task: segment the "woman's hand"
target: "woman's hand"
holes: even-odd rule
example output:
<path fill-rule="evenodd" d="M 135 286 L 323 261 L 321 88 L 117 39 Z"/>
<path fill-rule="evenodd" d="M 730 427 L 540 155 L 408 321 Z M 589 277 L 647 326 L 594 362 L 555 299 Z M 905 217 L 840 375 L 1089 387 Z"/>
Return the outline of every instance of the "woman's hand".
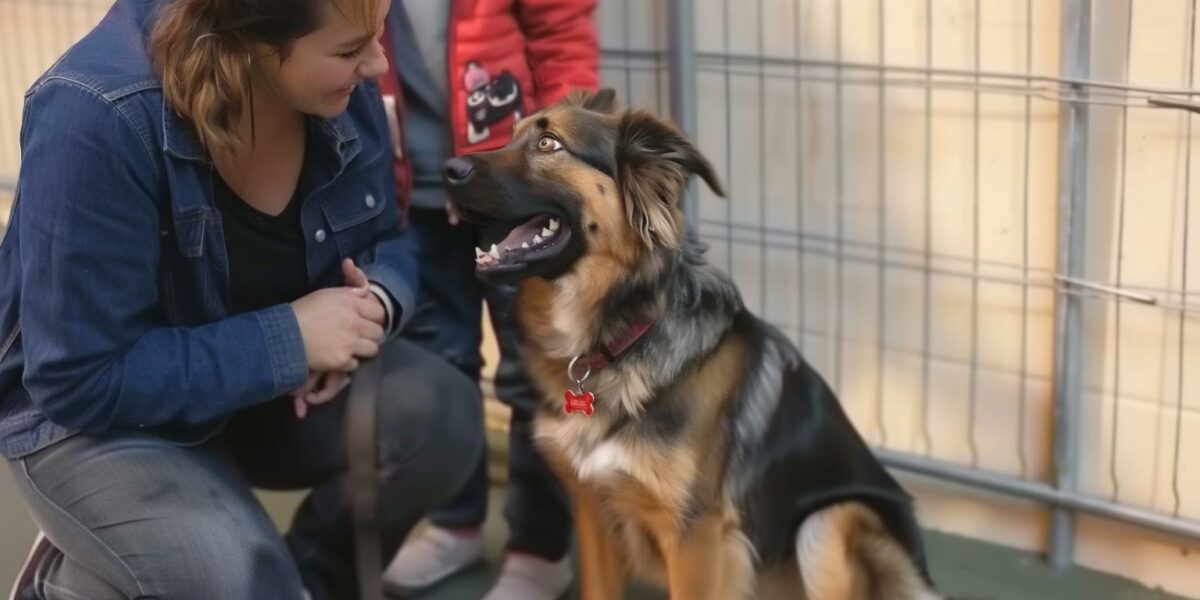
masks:
<path fill-rule="evenodd" d="M 384 310 L 378 299 L 365 286 L 353 287 L 327 288 L 315 291 L 291 303 L 299 324 L 309 369 L 319 373 L 330 371 L 350 372 L 358 368 L 359 360 L 377 355 L 384 333 L 383 326 Z"/>
<path fill-rule="evenodd" d="M 345 280 L 344 285 L 350 288 L 360 289 L 365 290 L 369 289 L 369 282 L 364 271 L 355 264 L 353 260 L 349 258 L 344 258 L 341 264 L 342 270 Z"/>
<path fill-rule="evenodd" d="M 352 259 L 346 257 L 342 263 L 342 268 L 345 281 L 345 286 L 356 289 L 369 290 L 369 282 L 363 270 L 356 266 Z M 380 310 L 376 322 L 382 326 L 385 326 L 386 312 L 383 308 L 381 300 L 380 302 Z M 375 297 L 373 293 L 371 297 Z"/>
<path fill-rule="evenodd" d="M 341 262 L 346 287 L 318 290 L 292 303 L 299 322 L 311 373 L 306 383 L 292 393 L 296 415 L 301 419 L 305 418 L 309 407 L 327 403 L 350 383 L 349 373 L 358 368 L 358 359 L 369 358 L 376 355 L 384 333 L 383 324 L 387 315 L 379 299 L 369 289 L 369 282 L 365 273 L 348 257 Z"/>
<path fill-rule="evenodd" d="M 292 393 L 296 418 L 305 419 L 310 406 L 320 406 L 330 401 L 351 383 L 351 378 L 347 373 L 334 371 L 336 372 L 312 373 L 304 385 Z"/>

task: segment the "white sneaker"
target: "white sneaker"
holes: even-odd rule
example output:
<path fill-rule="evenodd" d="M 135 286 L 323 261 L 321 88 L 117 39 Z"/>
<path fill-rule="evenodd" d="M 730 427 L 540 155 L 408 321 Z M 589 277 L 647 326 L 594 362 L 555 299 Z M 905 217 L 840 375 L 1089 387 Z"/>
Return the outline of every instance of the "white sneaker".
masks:
<path fill-rule="evenodd" d="M 524 554 L 510 554 L 506 560 L 498 580 L 483 600 L 556 600 L 567 591 L 574 577 L 569 554 L 557 562 L 552 562 L 535 556 Z"/>
<path fill-rule="evenodd" d="M 450 576 L 462 571 L 480 561 L 482 557 L 483 543 L 481 535 L 462 535 L 434 526 L 430 526 L 408 540 L 388 565 L 383 576 L 383 587 L 388 594 L 402 596 L 412 595 L 427 589 Z"/>

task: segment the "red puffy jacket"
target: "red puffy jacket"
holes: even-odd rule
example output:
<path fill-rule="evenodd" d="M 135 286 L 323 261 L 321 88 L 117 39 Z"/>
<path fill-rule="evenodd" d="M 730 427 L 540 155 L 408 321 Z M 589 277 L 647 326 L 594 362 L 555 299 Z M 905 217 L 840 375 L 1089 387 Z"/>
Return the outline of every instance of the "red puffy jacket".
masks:
<path fill-rule="evenodd" d="M 599 50 L 594 21 L 596 0 L 451 0 L 447 55 L 449 112 L 454 154 L 496 149 L 509 141 L 514 121 L 555 102 L 574 88 L 595 89 L 598 85 Z M 404 207 L 410 194 L 411 176 L 404 151 L 403 132 L 404 102 L 397 72 L 393 67 L 380 81 L 392 123 L 398 200 Z M 389 33 L 384 32 L 389 61 L 393 61 Z"/>

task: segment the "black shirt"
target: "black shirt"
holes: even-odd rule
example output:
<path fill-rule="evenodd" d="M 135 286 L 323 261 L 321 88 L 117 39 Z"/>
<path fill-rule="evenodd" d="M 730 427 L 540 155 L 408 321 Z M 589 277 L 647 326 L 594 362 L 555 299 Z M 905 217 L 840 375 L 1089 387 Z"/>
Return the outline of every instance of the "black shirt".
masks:
<path fill-rule="evenodd" d="M 214 193 L 217 206 L 222 217 L 229 270 L 231 313 L 238 313 L 257 310 L 299 299 L 309 288 L 306 260 L 305 242 L 300 220 L 300 199 L 294 196 L 279 215 L 272 216 L 257 210 L 246 203 L 214 172 Z"/>

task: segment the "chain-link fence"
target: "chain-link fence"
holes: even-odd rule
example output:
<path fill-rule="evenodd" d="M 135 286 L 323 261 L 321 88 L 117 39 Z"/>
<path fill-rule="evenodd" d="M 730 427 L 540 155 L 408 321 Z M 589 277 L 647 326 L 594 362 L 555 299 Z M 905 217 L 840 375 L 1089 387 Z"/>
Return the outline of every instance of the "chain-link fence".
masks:
<path fill-rule="evenodd" d="M 606 80 L 643 105 L 671 107 L 722 171 L 730 196 L 726 201 L 700 189 L 692 220 L 712 247 L 711 258 L 736 276 L 749 306 L 788 332 L 839 392 L 856 423 L 892 467 L 1045 503 L 1052 511 L 1049 545 L 1052 564 L 1071 562 L 1076 511 L 1194 538 L 1200 537 L 1200 488 L 1196 476 L 1200 375 L 1186 367 L 1200 349 L 1195 319 L 1199 218 L 1191 209 L 1195 50 L 1195 2 L 910 0 L 666 0 L 650 3 L 623 1 L 605 5 Z"/>

